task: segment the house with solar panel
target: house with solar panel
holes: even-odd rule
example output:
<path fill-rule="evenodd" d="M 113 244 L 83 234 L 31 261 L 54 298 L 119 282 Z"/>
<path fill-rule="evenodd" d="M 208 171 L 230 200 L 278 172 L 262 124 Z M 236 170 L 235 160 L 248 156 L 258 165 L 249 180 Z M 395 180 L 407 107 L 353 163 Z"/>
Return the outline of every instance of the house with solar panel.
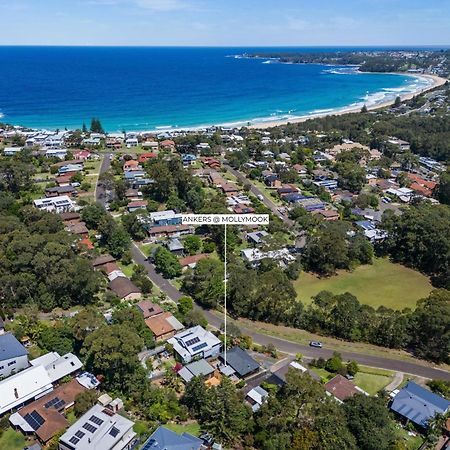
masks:
<path fill-rule="evenodd" d="M 13 427 L 28 436 L 33 435 L 38 439 L 41 444 L 45 444 L 56 435 L 67 428 L 70 424 L 65 415 L 67 410 L 74 405 L 76 396 L 86 390 L 75 378 L 69 382 L 63 384 L 47 394 L 22 408 L 10 416 L 9 421 Z"/>
<path fill-rule="evenodd" d="M 179 434 L 160 425 L 144 444 L 140 450 L 200 450 L 203 446 L 203 441 L 200 439 L 186 432 Z"/>
<path fill-rule="evenodd" d="M 5 378 L 26 368 L 29 366 L 28 359 L 28 352 L 24 346 L 20 343 L 12 333 L 0 334 L 0 379 Z"/>
<path fill-rule="evenodd" d="M 214 335 L 199 325 L 177 334 L 166 341 L 173 346 L 174 351 L 180 360 L 185 364 L 197 359 L 212 357 L 217 357 L 221 350 L 222 342 Z"/>
<path fill-rule="evenodd" d="M 62 435 L 59 441 L 59 450 L 131 450 L 137 447 L 139 440 L 133 430 L 134 422 L 118 413 L 123 405 L 119 398 L 106 405 L 97 403 L 90 409 Z"/>
<path fill-rule="evenodd" d="M 430 420 L 437 414 L 444 414 L 450 411 L 450 401 L 434 393 L 411 381 L 395 395 L 390 405 L 390 409 L 406 422 L 411 422 L 415 425 L 420 427 L 426 429 Z"/>

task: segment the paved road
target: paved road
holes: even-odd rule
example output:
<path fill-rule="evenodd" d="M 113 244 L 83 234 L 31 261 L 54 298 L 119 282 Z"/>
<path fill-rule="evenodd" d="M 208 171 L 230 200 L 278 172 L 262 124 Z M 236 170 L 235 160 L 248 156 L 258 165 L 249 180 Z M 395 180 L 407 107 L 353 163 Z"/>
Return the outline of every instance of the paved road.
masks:
<path fill-rule="evenodd" d="M 262 195 L 264 205 L 268 208 L 277 216 L 290 226 L 294 226 L 294 222 L 290 219 L 284 214 L 279 211 L 279 206 L 275 203 L 260 189 L 253 184 L 245 175 L 229 166 L 229 165 L 224 164 L 223 167 L 244 184 L 250 184 L 250 191 L 260 199 Z"/>
<path fill-rule="evenodd" d="M 345 360 L 354 360 L 361 364 L 415 375 L 427 378 L 436 378 L 450 380 L 450 372 L 414 363 L 374 356 L 350 352 L 341 352 L 342 356 Z M 278 338 L 270 336 L 239 326 L 242 332 L 249 335 L 253 338 L 254 342 L 260 345 L 274 344 L 279 351 L 292 355 L 297 353 L 301 353 L 308 358 L 317 358 L 319 357 L 328 358 L 332 356 L 333 352 L 333 348 L 325 348 L 319 349 Z M 160 289 L 167 294 L 169 298 L 176 302 L 184 295 L 181 292 L 160 274 L 156 272 L 154 265 L 148 262 L 145 256 L 134 243 L 131 249 L 132 256 L 136 263 L 141 264 L 147 269 L 148 275 L 152 282 Z M 211 312 L 196 306 L 196 309 L 201 310 L 211 326 L 219 329 L 223 321 Z M 108 170 L 110 163 L 109 154 L 106 154 L 100 169 L 100 174 Z M 228 167 L 226 168 L 238 178 L 245 182 L 249 182 L 243 175 Z M 96 192 L 97 200 L 101 202 L 105 198 L 101 196 L 103 187 L 99 185 Z M 277 208 L 275 204 L 268 199 L 265 199 L 265 206 Z M 261 192 L 255 187 L 254 193 L 257 195 Z"/>
<path fill-rule="evenodd" d="M 98 182 L 97 183 L 95 191 L 95 195 L 96 201 L 100 203 L 104 206 L 105 206 L 107 202 L 106 191 L 104 186 Z M 108 171 L 111 165 L 111 158 L 112 154 L 110 153 L 106 153 L 103 158 L 99 171 L 99 179 L 102 174 Z"/>

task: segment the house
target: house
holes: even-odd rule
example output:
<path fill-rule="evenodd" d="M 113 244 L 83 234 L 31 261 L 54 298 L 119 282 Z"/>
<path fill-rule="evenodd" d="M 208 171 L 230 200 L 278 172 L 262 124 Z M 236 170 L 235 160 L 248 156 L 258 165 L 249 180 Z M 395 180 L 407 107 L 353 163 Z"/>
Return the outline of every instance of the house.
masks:
<path fill-rule="evenodd" d="M 86 222 L 78 222 L 76 223 L 71 223 L 66 226 L 67 231 L 68 231 L 73 234 L 81 236 L 87 239 L 89 231 L 85 223 Z"/>
<path fill-rule="evenodd" d="M 184 253 L 184 246 L 182 242 L 177 238 L 171 238 L 167 244 L 167 247 L 169 251 L 177 256 L 182 256 Z"/>
<path fill-rule="evenodd" d="M 340 219 L 340 215 L 338 211 L 334 210 L 317 210 L 312 213 L 319 216 L 324 220 L 327 221 L 333 221 L 338 220 Z"/>
<path fill-rule="evenodd" d="M 404 203 L 408 203 L 411 199 L 413 195 L 413 190 L 405 187 L 403 187 L 396 189 L 392 188 L 386 189 L 386 193 L 398 198 L 399 199 Z"/>
<path fill-rule="evenodd" d="M 60 167 L 59 166 L 58 173 L 59 175 L 70 174 L 75 174 L 75 173 L 83 171 L 83 164 L 77 163 L 75 164 L 67 164 Z"/>
<path fill-rule="evenodd" d="M 160 142 L 160 146 L 162 149 L 171 151 L 175 150 L 175 142 L 172 140 L 167 139 Z"/>
<path fill-rule="evenodd" d="M 397 147 L 398 151 L 402 152 L 410 150 L 410 143 L 406 141 L 393 137 L 389 139 L 388 139 L 387 143 L 393 146 Z"/>
<path fill-rule="evenodd" d="M 203 446 L 203 441 L 200 439 L 185 432 L 181 434 L 181 435 L 162 426 L 159 426 L 143 445 L 141 450 L 200 450 Z"/>
<path fill-rule="evenodd" d="M 50 187 L 45 189 L 45 195 L 47 198 L 51 197 L 55 197 L 59 196 L 66 195 L 70 197 L 73 195 L 77 194 L 76 188 L 70 185 L 65 185 L 67 186 L 62 186 Z"/>
<path fill-rule="evenodd" d="M 271 174 L 271 175 L 266 176 L 264 180 L 265 184 L 270 187 L 277 188 L 281 187 L 282 184 L 278 177 L 279 176 L 275 174 Z"/>
<path fill-rule="evenodd" d="M 147 300 L 144 300 L 137 303 L 136 306 L 138 309 L 143 315 L 144 319 L 160 314 L 164 312 L 160 305 L 151 302 Z"/>
<path fill-rule="evenodd" d="M 46 150 L 45 155 L 48 158 L 56 158 L 63 159 L 66 157 L 67 153 L 67 149 L 48 149 L 50 150 Z"/>
<path fill-rule="evenodd" d="M 139 168 L 140 166 L 138 161 L 131 159 L 124 162 L 123 169 L 124 171 L 128 171 Z"/>
<path fill-rule="evenodd" d="M 259 410 L 262 405 L 267 399 L 269 395 L 269 394 L 266 390 L 259 386 L 257 386 L 249 391 L 246 396 L 245 399 L 250 405 L 252 409 L 253 413 Z"/>
<path fill-rule="evenodd" d="M 356 386 L 349 380 L 342 375 L 338 374 L 325 384 L 324 387 L 328 394 L 331 395 L 340 402 L 342 402 L 348 398 L 361 393 L 368 395 L 361 389 Z"/>
<path fill-rule="evenodd" d="M 34 368 L 40 366 L 44 367 L 52 383 L 55 383 L 67 376 L 75 373 L 82 368 L 82 363 L 76 355 L 69 353 L 61 356 L 56 352 L 51 352 L 30 361 L 30 363 Z"/>
<path fill-rule="evenodd" d="M 24 346 L 19 342 L 13 334 L 8 332 L 9 333 L 0 334 L 0 378 L 4 378 L 25 369 L 29 366 L 28 359 L 28 352 Z"/>
<path fill-rule="evenodd" d="M 55 183 L 59 186 L 65 186 L 70 185 L 72 175 L 60 175 L 62 176 L 57 176 L 55 179 Z"/>
<path fill-rule="evenodd" d="M 196 358 L 205 358 L 218 356 L 220 352 L 222 344 L 220 340 L 215 335 L 198 325 L 174 336 L 167 341 L 170 343 L 180 359 L 184 363 L 188 363 Z"/>
<path fill-rule="evenodd" d="M 179 262 L 183 269 L 187 268 L 187 267 L 191 268 L 195 268 L 195 267 L 200 260 L 205 259 L 209 257 L 209 255 L 205 253 L 201 254 L 200 254 L 189 256 L 179 259 Z"/>
<path fill-rule="evenodd" d="M 35 434 L 39 441 L 43 444 L 47 443 L 52 437 L 64 430 L 69 426 L 69 422 L 64 415 L 67 409 L 74 405 L 76 396 L 87 389 L 74 379 L 69 382 L 61 385 L 49 393 L 29 404 L 10 416 L 9 421 L 14 428 L 19 429 L 26 435 Z"/>
<path fill-rule="evenodd" d="M 13 409 L 21 406 L 53 390 L 53 386 L 50 378 L 45 368 L 41 366 L 30 367 L 14 375 L 12 375 L 0 382 L 0 416 Z"/>
<path fill-rule="evenodd" d="M 77 152 L 72 153 L 75 160 L 79 160 L 84 161 L 88 160 L 91 156 L 91 152 L 90 152 L 87 150 L 81 150 Z"/>
<path fill-rule="evenodd" d="M 177 213 L 173 210 L 166 210 L 164 211 L 159 211 L 150 213 L 148 217 L 149 219 L 149 223 L 154 227 L 159 226 L 172 225 L 176 225 L 181 224 L 182 220 L 182 215 Z"/>
<path fill-rule="evenodd" d="M 3 150 L 3 155 L 6 156 L 14 156 L 21 152 L 22 151 L 22 147 L 5 147 Z"/>
<path fill-rule="evenodd" d="M 75 208 L 76 204 L 66 195 L 54 197 L 48 198 L 44 198 L 33 200 L 33 205 L 40 210 L 44 210 L 48 212 L 52 212 L 60 214 L 61 213 L 71 211 Z"/>
<path fill-rule="evenodd" d="M 147 162 L 147 161 L 157 157 L 158 156 L 157 153 L 149 152 L 145 153 L 143 153 L 139 155 L 138 160 L 139 163 L 143 163 Z M 144 146 L 146 144 L 143 144 L 143 148 Z"/>
<path fill-rule="evenodd" d="M 143 149 L 150 149 L 154 151 L 157 151 L 159 147 L 159 146 L 158 142 L 154 141 L 146 141 L 141 144 L 141 145 Z"/>
<path fill-rule="evenodd" d="M 266 231 L 262 230 L 258 231 L 247 233 L 246 237 L 249 243 L 251 243 L 255 245 L 260 245 L 264 243 L 264 238 L 269 235 Z"/>
<path fill-rule="evenodd" d="M 205 380 L 213 376 L 215 370 L 205 359 L 201 359 L 190 363 L 183 367 L 178 371 L 178 375 L 182 378 L 185 383 L 188 383 L 193 378 L 198 376 Z"/>
<path fill-rule="evenodd" d="M 142 209 L 146 210 L 145 209 L 147 208 L 148 202 L 147 200 L 138 200 L 136 201 L 132 201 L 128 203 L 127 208 L 128 212 L 132 213 L 132 212 Z"/>
<path fill-rule="evenodd" d="M 101 270 L 106 264 L 116 262 L 116 259 L 110 255 L 109 254 L 105 254 L 100 256 L 93 260 L 92 264 L 94 268 Z"/>
<path fill-rule="evenodd" d="M 164 226 L 154 226 L 147 230 L 149 236 L 153 238 L 164 237 L 176 237 L 188 234 L 192 234 L 194 230 L 192 226 L 186 225 L 168 225 Z"/>
<path fill-rule="evenodd" d="M 130 188 L 125 191 L 125 196 L 128 201 L 138 201 L 142 199 L 142 192 L 136 189 L 135 189 Z"/>
<path fill-rule="evenodd" d="M 245 378 L 255 373 L 259 370 L 260 366 L 246 351 L 237 346 L 235 346 L 227 351 L 226 360 L 226 365 L 231 366 L 235 374 L 240 378 Z M 225 358 L 224 353 L 219 355 L 219 359 L 225 364 Z"/>
<path fill-rule="evenodd" d="M 136 147 L 137 147 L 139 143 L 137 138 L 135 137 L 129 137 L 125 140 L 125 144 L 127 148 Z"/>
<path fill-rule="evenodd" d="M 132 281 L 125 277 L 119 276 L 110 281 L 108 285 L 109 289 L 115 293 L 121 300 L 133 300 L 141 298 L 141 291 Z"/>
<path fill-rule="evenodd" d="M 423 428 L 427 428 L 429 420 L 433 418 L 437 414 L 444 414 L 450 410 L 450 401 L 430 391 L 411 381 L 410 381 L 394 397 L 389 408 L 403 419 Z"/>
<path fill-rule="evenodd" d="M 182 330 L 185 327 L 169 312 L 162 312 L 162 313 L 153 315 L 144 320 L 147 326 L 152 332 L 157 342 L 166 340 L 174 335 L 178 331 Z"/>
<path fill-rule="evenodd" d="M 134 448 L 138 442 L 136 434 L 133 430 L 134 422 L 133 422 L 117 412 L 111 401 L 111 404 L 105 406 L 97 404 L 91 408 L 66 431 L 61 437 L 59 441 L 59 450 L 130 450 Z"/>
<path fill-rule="evenodd" d="M 252 267 L 257 267 L 263 259 L 269 259 L 277 261 L 280 266 L 284 267 L 291 262 L 295 261 L 295 257 L 292 256 L 287 248 L 285 248 L 263 252 L 257 248 L 250 248 L 241 250 L 241 255 L 245 262 L 249 263 Z"/>

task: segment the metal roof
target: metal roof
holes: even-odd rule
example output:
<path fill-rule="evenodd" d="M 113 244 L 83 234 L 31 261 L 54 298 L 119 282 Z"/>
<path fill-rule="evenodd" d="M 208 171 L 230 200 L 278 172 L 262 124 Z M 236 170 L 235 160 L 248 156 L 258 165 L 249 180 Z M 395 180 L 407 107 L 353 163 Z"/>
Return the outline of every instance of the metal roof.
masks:
<path fill-rule="evenodd" d="M 6 333 L 0 336 L 0 361 L 4 361 L 10 359 L 26 355 L 29 353 L 25 348 L 16 338 L 12 333 Z"/>

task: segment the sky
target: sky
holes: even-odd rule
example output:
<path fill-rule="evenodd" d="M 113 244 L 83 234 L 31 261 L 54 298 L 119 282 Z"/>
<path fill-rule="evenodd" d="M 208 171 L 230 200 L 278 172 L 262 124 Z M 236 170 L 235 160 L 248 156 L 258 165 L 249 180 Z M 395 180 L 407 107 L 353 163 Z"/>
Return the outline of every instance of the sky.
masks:
<path fill-rule="evenodd" d="M 199 0 L 0 0 L 0 45 L 125 45 L 172 46 L 388 46 L 450 45 L 450 0 Z"/>

